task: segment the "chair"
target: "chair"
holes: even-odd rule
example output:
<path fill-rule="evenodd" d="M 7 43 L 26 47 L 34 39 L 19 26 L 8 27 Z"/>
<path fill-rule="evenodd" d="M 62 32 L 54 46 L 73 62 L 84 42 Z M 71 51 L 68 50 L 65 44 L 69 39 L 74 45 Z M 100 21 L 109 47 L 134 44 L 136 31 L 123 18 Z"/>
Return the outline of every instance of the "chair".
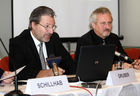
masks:
<path fill-rule="evenodd" d="M 0 68 L 4 70 L 5 71 L 9 71 L 9 57 L 7 56 L 5 57 L 3 57 L 0 61 Z"/>
<path fill-rule="evenodd" d="M 140 49 L 138 48 L 125 48 L 124 50 L 130 58 L 134 59 L 138 59 L 140 55 Z"/>

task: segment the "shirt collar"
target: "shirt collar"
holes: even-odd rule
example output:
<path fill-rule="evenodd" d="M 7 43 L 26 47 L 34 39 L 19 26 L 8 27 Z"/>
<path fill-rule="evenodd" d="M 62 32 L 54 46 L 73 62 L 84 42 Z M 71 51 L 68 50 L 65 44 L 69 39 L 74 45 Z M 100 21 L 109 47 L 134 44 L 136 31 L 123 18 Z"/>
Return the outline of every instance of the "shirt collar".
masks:
<path fill-rule="evenodd" d="M 36 39 L 32 33 L 32 31 L 30 31 L 31 37 L 32 37 L 35 44 L 37 47 L 40 43 L 40 41 Z"/>
<path fill-rule="evenodd" d="M 99 43 L 97 44 L 103 44 L 103 42 L 106 42 L 106 38 L 109 38 L 107 37 L 104 39 L 103 39 L 97 35 L 94 31 L 94 30 L 89 31 L 91 32 L 91 34 L 94 39 L 95 40 L 97 40 L 95 41 Z"/>

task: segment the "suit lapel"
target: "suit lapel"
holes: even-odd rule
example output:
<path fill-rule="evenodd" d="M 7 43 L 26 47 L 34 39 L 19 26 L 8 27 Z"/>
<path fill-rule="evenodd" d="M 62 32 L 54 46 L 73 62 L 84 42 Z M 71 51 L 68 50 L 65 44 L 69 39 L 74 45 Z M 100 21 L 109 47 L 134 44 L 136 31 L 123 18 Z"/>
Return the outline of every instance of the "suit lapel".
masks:
<path fill-rule="evenodd" d="M 40 63 L 39 55 L 33 40 L 31 36 L 30 32 L 28 32 L 28 36 L 27 43 L 29 47 L 32 51 L 31 50 L 31 54 L 34 54 L 35 59 L 38 65 L 39 63 L 41 67 L 41 61 Z"/>

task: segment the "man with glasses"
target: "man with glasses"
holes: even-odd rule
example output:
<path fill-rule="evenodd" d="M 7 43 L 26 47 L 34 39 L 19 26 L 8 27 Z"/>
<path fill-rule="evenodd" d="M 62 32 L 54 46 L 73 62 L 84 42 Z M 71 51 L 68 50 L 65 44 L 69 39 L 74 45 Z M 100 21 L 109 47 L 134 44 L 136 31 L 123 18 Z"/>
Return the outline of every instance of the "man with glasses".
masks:
<path fill-rule="evenodd" d="M 33 10 L 33 11 L 30 16 L 29 21 L 29 28 L 25 30 L 18 36 L 10 40 L 9 53 L 9 62 L 10 70 L 13 71 L 25 65 L 27 66 L 18 74 L 18 79 L 23 80 L 30 79 L 28 78 L 42 77 L 53 76 L 54 74 L 52 70 L 48 64 L 46 62 L 46 58 L 55 57 L 61 56 L 61 61 L 59 65 L 58 66 L 58 71 L 59 75 L 66 74 L 72 74 L 73 72 L 72 68 L 73 64 L 73 61 L 71 57 L 64 47 L 63 46 L 61 42 L 58 34 L 54 32 L 56 27 L 55 22 L 55 18 L 54 20 L 55 15 L 54 11 L 50 8 L 45 6 L 40 6 Z M 44 63 L 45 61 L 45 65 Z"/>

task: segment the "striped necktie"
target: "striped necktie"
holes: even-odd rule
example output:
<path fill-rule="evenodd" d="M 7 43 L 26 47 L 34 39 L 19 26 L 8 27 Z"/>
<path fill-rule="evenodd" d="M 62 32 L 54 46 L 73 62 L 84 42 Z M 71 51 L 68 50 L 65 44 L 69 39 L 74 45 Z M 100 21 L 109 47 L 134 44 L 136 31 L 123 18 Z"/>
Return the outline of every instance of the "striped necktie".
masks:
<path fill-rule="evenodd" d="M 43 52 L 43 43 L 42 42 L 38 45 L 39 47 L 39 54 L 42 67 L 42 69 L 46 69 L 46 67 L 45 58 Z"/>

